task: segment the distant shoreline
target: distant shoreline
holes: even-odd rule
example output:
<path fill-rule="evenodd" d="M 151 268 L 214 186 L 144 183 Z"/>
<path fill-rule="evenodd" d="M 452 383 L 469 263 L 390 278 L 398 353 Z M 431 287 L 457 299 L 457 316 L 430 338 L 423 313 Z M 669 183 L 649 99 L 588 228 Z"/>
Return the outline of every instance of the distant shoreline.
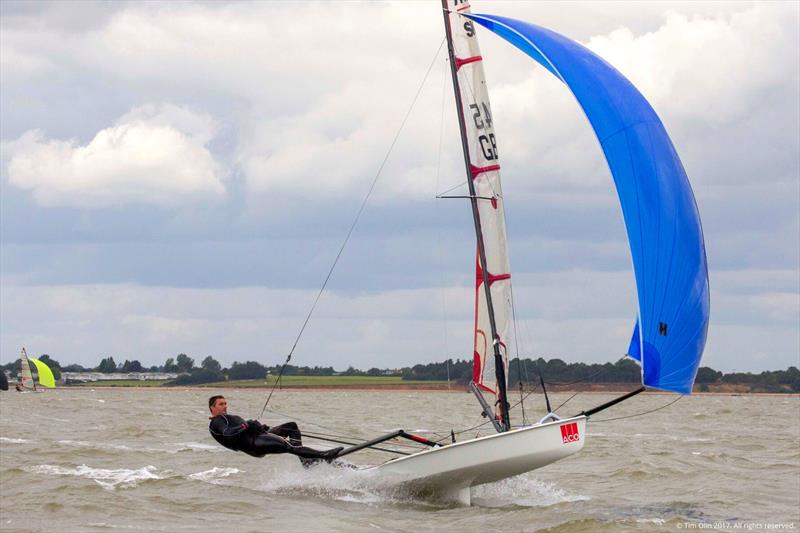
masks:
<path fill-rule="evenodd" d="M 291 383 L 283 384 L 279 390 L 304 391 L 418 391 L 468 393 L 468 388 L 460 384 L 450 384 L 439 382 L 423 383 L 419 382 L 405 383 L 386 383 L 298 384 Z M 252 380 L 190 385 L 172 385 L 135 382 L 119 383 L 105 383 L 99 381 L 61 387 L 63 389 L 102 388 L 148 389 L 152 390 L 169 389 L 211 389 L 220 390 L 239 389 L 270 390 L 274 386 L 261 380 L 259 384 Z M 553 393 L 623 394 L 630 391 L 638 385 L 634 383 L 594 383 L 581 386 L 569 385 L 547 385 L 547 391 Z M 783 392 L 773 391 L 750 390 L 749 385 L 721 384 L 709 384 L 708 390 L 700 391 L 697 385 L 692 394 L 715 395 L 775 395 L 798 396 L 798 392 L 787 391 Z M 675 394 L 667 391 L 652 390 L 648 393 Z M 526 393 L 531 391 L 527 388 Z"/>

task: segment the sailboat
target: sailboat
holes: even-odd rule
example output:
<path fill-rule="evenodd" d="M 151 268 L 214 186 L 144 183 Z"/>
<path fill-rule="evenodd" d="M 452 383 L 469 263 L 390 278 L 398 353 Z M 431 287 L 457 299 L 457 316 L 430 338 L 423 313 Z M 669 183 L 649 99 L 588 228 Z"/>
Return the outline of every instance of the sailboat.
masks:
<path fill-rule="evenodd" d="M 54 376 L 50 368 L 43 362 L 35 358 L 29 358 L 24 347 L 22 347 L 20 357 L 20 365 L 19 382 L 16 387 L 18 392 L 45 392 L 42 388 L 37 386 L 32 374 L 30 364 L 31 362 L 36 366 L 39 384 L 48 388 L 55 388 L 55 381 Z"/>
<path fill-rule="evenodd" d="M 704 240 L 697 207 L 685 170 L 660 119 L 645 98 L 621 73 L 587 48 L 559 34 L 533 24 L 499 16 L 472 14 L 467 0 L 441 0 L 466 174 L 477 244 L 473 370 L 471 387 L 483 414 L 493 422 L 496 434 L 442 445 L 401 429 L 342 451 L 343 456 L 391 439 L 407 438 L 429 447 L 370 468 L 386 484 L 469 502 L 469 488 L 534 470 L 582 451 L 587 439 L 586 427 L 592 415 L 649 389 L 690 394 L 706 342 L 710 301 Z M 516 427 L 510 418 L 507 394 L 509 325 L 511 318 L 511 274 L 508 254 L 498 148 L 476 29 L 480 24 L 524 52 L 566 85 L 584 111 L 600 143 L 614 179 L 627 230 L 637 286 L 638 308 L 627 355 L 641 365 L 642 386 L 620 397 L 565 419 L 549 411 L 537 424 Z"/>

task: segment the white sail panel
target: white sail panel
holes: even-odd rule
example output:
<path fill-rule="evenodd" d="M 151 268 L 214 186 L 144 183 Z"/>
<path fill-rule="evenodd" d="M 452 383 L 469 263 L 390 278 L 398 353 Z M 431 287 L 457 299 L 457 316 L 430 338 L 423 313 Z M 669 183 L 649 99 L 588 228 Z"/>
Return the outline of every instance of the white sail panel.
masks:
<path fill-rule="evenodd" d="M 22 386 L 26 389 L 35 389 L 35 385 L 31 371 L 30 366 L 29 360 L 26 353 L 24 346 L 21 351 L 20 358 L 20 378 Z"/>
<path fill-rule="evenodd" d="M 478 209 L 485 250 L 487 267 L 499 345 L 507 375 L 508 361 L 507 351 L 511 314 L 511 297 L 510 272 L 498 152 L 481 55 L 476 36 L 474 23 L 459 14 L 471 12 L 469 2 L 462 0 L 448 0 L 450 24 L 463 113 L 466 124 L 471 171 L 478 202 Z M 473 381 L 482 389 L 497 394 L 500 388 L 496 378 L 494 349 L 482 270 L 478 259 L 476 271 L 476 289 Z"/>

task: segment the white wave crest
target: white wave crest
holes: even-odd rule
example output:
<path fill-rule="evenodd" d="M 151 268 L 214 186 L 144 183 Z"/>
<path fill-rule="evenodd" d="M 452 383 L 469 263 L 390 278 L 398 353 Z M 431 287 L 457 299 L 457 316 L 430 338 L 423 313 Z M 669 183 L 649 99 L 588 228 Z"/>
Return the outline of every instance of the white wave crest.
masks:
<path fill-rule="evenodd" d="M 370 471 L 334 467 L 327 464 L 319 464 L 307 469 L 302 468 L 298 463 L 286 463 L 286 467 L 269 476 L 267 481 L 260 486 L 261 490 L 271 493 L 290 494 L 308 494 L 318 497 L 346 502 L 367 503 L 391 502 L 399 500 L 381 488 L 377 480 Z"/>
<path fill-rule="evenodd" d="M 440 506 L 458 502 L 444 495 L 439 496 L 427 493 L 408 492 L 405 488 L 397 486 L 376 470 L 361 468 L 339 468 L 325 464 L 319 464 L 307 470 L 297 464 L 288 462 L 270 474 L 259 488 L 269 493 L 288 494 L 302 494 L 345 502 L 352 502 L 368 504 L 406 504 Z M 590 497 L 572 493 L 553 484 L 538 479 L 531 474 L 525 474 L 516 477 L 472 488 L 470 492 L 471 506 L 496 508 L 512 506 L 531 507 L 545 507 L 567 502 L 588 501 Z"/>
<path fill-rule="evenodd" d="M 135 451 L 134 448 L 124 445 L 120 445 L 105 443 L 83 441 L 63 440 L 59 440 L 58 443 L 61 444 L 74 447 L 81 447 L 101 449 L 107 449 L 129 451 Z"/>
<path fill-rule="evenodd" d="M 244 471 L 234 468 L 230 468 L 214 467 L 212 469 L 188 475 L 188 478 L 213 484 L 220 484 L 221 480 L 235 474 L 239 473 Z"/>
<path fill-rule="evenodd" d="M 0 437 L 0 442 L 4 442 L 16 444 L 20 444 L 24 443 L 31 442 L 31 441 L 27 439 L 15 438 Z"/>
<path fill-rule="evenodd" d="M 589 497 L 581 495 L 571 494 L 565 490 L 554 485 L 540 480 L 530 474 L 522 475 L 492 483 L 474 487 L 471 492 L 473 505 L 489 507 L 501 507 L 509 505 L 515 505 L 527 507 L 544 507 L 566 502 L 587 501 Z"/>
<path fill-rule="evenodd" d="M 174 446 L 174 448 L 167 450 L 159 450 L 162 451 L 167 451 L 167 453 L 176 453 L 186 451 L 196 451 L 218 453 L 225 451 L 224 448 L 217 445 L 211 445 L 203 443 L 193 442 L 185 442 L 171 443 L 170 446 Z"/>
<path fill-rule="evenodd" d="M 118 487 L 125 488 L 134 487 L 144 480 L 165 479 L 154 472 L 158 469 L 154 466 L 150 465 L 137 469 L 107 469 L 93 468 L 84 464 L 73 468 L 45 464 L 27 468 L 32 472 L 44 475 L 74 476 L 91 479 L 107 490 L 113 490 Z"/>

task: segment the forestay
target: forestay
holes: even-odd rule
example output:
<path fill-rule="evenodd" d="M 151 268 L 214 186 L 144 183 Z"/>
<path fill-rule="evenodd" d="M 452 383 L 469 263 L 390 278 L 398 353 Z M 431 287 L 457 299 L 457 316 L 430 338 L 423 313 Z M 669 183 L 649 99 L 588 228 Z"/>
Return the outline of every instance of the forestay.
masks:
<path fill-rule="evenodd" d="M 477 198 L 478 216 L 482 232 L 498 342 L 507 380 L 508 358 L 507 350 L 511 313 L 511 282 L 498 152 L 481 55 L 475 32 L 475 24 L 461 16 L 470 12 L 469 3 L 462 0 L 448 0 L 449 17 L 458 83 L 466 129 L 471 174 Z M 476 263 L 473 381 L 482 389 L 497 396 L 500 390 L 496 375 L 493 342 L 483 274 L 479 258 Z"/>
<path fill-rule="evenodd" d="M 690 394 L 706 341 L 710 306 L 707 267 L 703 235 L 695 199 L 684 168 L 660 119 L 641 93 L 618 71 L 585 47 L 545 28 L 509 18 L 490 15 L 469 15 L 471 19 L 490 29 L 536 60 L 567 85 L 582 107 L 600 142 L 614 179 L 625 221 L 635 273 L 638 297 L 638 318 L 627 354 L 641 363 L 643 384 L 649 387 Z"/>

